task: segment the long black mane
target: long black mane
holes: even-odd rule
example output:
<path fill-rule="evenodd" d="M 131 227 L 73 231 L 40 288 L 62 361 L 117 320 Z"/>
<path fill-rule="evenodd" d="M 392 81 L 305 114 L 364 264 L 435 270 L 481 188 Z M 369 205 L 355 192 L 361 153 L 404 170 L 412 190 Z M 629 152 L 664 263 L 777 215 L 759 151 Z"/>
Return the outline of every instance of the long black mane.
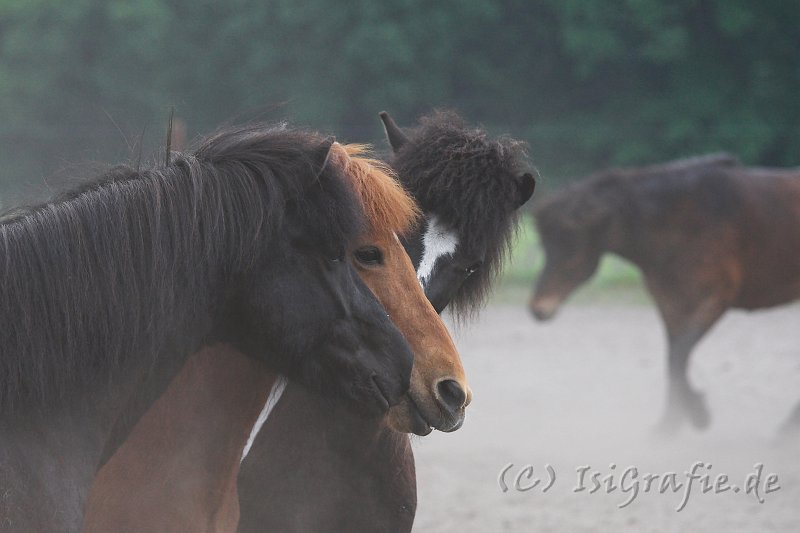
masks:
<path fill-rule="evenodd" d="M 352 239 L 362 224 L 360 210 L 348 186 L 335 180 L 313 201 L 304 193 L 317 179 L 322 163 L 318 154 L 326 139 L 314 133 L 255 125 L 223 130 L 203 141 L 193 153 L 173 153 L 170 163 L 141 170 L 119 165 L 87 183 L 42 205 L 13 212 L 0 221 L 0 413 L 31 404 L 43 406 L 68 398 L 75 389 L 110 380 L 113 372 L 142 357 L 151 365 L 159 353 L 189 354 L 211 326 L 214 307 L 221 304 L 219 290 L 232 276 L 245 272 L 277 244 L 274 237 L 282 231 L 288 203 L 307 220 L 319 219 L 319 239 L 341 243 Z"/>
<path fill-rule="evenodd" d="M 465 281 L 450 304 L 456 314 L 462 316 L 474 314 L 484 303 L 513 243 L 518 226 L 519 189 L 515 178 L 525 170 L 526 147 L 523 142 L 507 137 L 491 138 L 483 128 L 469 127 L 459 115 L 451 111 L 436 111 L 420 119 L 420 124 L 416 129 L 407 130 L 409 141 L 397 151 L 392 161 L 392 165 L 406 188 L 415 198 L 425 214 L 435 213 L 443 223 L 454 229 L 459 236 L 459 245 L 471 249 L 487 247 L 483 266 Z"/>

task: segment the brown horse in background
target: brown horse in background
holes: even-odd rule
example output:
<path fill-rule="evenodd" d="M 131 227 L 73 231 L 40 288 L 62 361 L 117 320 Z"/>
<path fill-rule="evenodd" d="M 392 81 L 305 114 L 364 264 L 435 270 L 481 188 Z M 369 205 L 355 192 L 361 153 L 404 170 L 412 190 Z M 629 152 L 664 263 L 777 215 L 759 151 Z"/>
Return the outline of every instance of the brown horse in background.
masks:
<path fill-rule="evenodd" d="M 257 420 L 276 376 L 254 365 L 229 348 L 220 346 L 213 348 L 217 355 L 198 353 L 149 412 L 137 424 L 127 440 L 98 473 L 87 503 L 84 531 L 234 531 L 238 519 L 238 499 L 235 485 L 241 459 L 248 448 L 248 437 L 258 432 Z M 396 236 L 410 229 L 418 214 L 413 201 L 377 161 L 358 158 L 362 148 L 333 146 L 334 162 L 347 168 L 371 226 L 349 255 L 351 261 L 410 344 L 415 355 L 410 392 L 402 403 L 391 409 L 385 422 L 398 431 L 408 432 L 432 425 L 446 431 L 457 429 L 463 421 L 464 410 L 471 397 L 457 353 L 448 332 L 421 289 L 412 264 Z M 227 364 L 225 372 L 220 372 L 218 360 L 240 360 L 240 365 Z M 271 459 L 281 461 L 284 457 L 277 455 Z"/>
<path fill-rule="evenodd" d="M 800 298 L 800 170 L 743 167 L 731 156 L 722 154 L 695 158 L 648 167 L 612 170 L 594 175 L 551 196 L 534 211 L 547 261 L 528 306 L 538 320 L 550 319 L 569 294 L 593 275 L 604 252 L 613 253 L 634 263 L 640 270 L 665 324 L 669 345 L 668 359 L 669 381 L 665 413 L 659 428 L 671 432 L 687 419 L 697 428 L 706 428 L 711 420 L 702 395 L 691 388 L 687 373 L 689 356 L 694 346 L 730 307 L 751 310 L 781 305 Z M 790 422 L 800 425 L 800 405 Z"/>

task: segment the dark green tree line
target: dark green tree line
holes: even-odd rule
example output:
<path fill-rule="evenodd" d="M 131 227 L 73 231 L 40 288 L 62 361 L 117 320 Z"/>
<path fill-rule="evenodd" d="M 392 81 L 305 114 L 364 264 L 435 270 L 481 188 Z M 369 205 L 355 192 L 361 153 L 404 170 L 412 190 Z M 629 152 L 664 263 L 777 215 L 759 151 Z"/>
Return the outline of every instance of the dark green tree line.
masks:
<path fill-rule="evenodd" d="M 455 107 L 472 120 L 529 140 L 533 159 L 545 176 L 571 175 L 610 165 L 643 163 L 719 149 L 732 151 L 751 164 L 800 165 L 800 31 L 800 4 L 778 0 L 755 2 L 740 0 L 617 0 L 603 3 L 580 0 L 425 1 L 231 0 L 224 3 L 201 0 L 76 0 L 58 3 L 41 0 L 0 0 L 0 191 L 42 181 L 66 163 L 90 159 L 112 161 L 130 156 L 142 139 L 147 154 L 161 142 L 170 107 L 188 124 L 190 134 L 205 132 L 225 121 L 286 118 L 360 141 L 381 139 L 376 112 L 387 108 L 404 124 L 434 106 Z"/>

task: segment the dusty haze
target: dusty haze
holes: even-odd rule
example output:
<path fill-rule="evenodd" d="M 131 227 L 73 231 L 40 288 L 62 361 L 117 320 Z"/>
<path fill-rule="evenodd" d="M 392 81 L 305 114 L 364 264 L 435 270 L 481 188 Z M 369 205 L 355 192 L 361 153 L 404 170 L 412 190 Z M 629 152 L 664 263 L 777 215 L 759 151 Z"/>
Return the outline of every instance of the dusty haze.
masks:
<path fill-rule="evenodd" d="M 522 304 L 498 304 L 488 307 L 474 325 L 453 329 L 475 396 L 464 427 L 454 435 L 437 433 L 415 441 L 420 502 L 414 531 L 476 533 L 508 531 L 533 532 L 584 532 L 797 531 L 800 525 L 800 464 L 795 456 L 800 439 L 778 440 L 777 429 L 800 398 L 800 305 L 753 313 L 731 312 L 711 331 L 694 352 L 690 374 L 693 384 L 705 393 L 713 417 L 710 431 L 700 433 L 686 427 L 677 439 L 657 439 L 651 431 L 662 411 L 665 381 L 665 344 L 663 330 L 654 308 L 647 303 L 568 303 L 551 323 L 539 324 L 529 318 Z M 700 469 L 698 473 L 728 474 L 731 485 L 741 485 L 756 462 L 765 464 L 761 483 L 764 505 L 744 493 L 702 494 L 696 481 L 685 510 L 676 512 L 684 492 L 642 493 L 624 510 L 616 507 L 629 498 L 620 492 L 573 493 L 578 478 L 576 468 L 586 464 L 606 474 L 616 472 L 616 482 L 626 466 L 636 466 L 641 473 L 685 472 L 696 460 L 713 464 L 710 470 Z M 531 464 L 536 477 L 546 477 L 545 464 L 551 464 L 557 475 L 551 490 L 501 493 L 497 477 L 507 463 L 516 464 L 507 477 L 509 487 L 522 467 Z M 777 473 L 780 490 L 764 495 L 762 490 L 768 473 Z"/>

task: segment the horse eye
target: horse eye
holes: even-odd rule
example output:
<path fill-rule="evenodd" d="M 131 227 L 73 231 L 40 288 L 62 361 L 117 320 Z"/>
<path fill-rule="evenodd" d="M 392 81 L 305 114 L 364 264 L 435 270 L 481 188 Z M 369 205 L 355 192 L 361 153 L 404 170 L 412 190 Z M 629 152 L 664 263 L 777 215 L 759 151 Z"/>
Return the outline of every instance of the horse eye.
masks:
<path fill-rule="evenodd" d="M 465 275 L 469 276 L 479 269 L 481 267 L 482 263 L 481 262 L 477 262 L 464 269 Z"/>
<path fill-rule="evenodd" d="M 357 249 L 354 253 L 354 256 L 359 263 L 369 266 L 375 266 L 383 263 L 383 255 L 380 249 L 370 246 Z"/>

